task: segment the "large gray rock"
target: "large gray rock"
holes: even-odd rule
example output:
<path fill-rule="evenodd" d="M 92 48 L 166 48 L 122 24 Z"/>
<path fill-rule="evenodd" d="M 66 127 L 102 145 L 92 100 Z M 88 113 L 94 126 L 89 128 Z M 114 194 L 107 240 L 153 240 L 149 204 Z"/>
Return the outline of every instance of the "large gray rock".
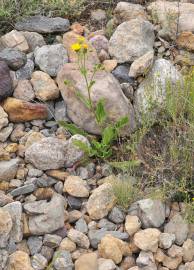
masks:
<path fill-rule="evenodd" d="M 23 231 L 22 214 L 22 207 L 21 202 L 13 202 L 11 203 L 10 203 L 5 206 L 4 207 L 5 210 L 9 212 L 11 217 L 13 226 L 12 227 L 10 234 L 10 241 L 13 242 L 18 243 L 22 241 L 23 235 Z"/>
<path fill-rule="evenodd" d="M 64 148 L 66 144 L 64 141 L 56 138 L 48 137 L 50 138 L 44 138 L 38 142 L 34 143 L 29 147 L 27 149 L 25 153 L 25 157 L 26 161 L 32 163 L 36 168 L 41 170 L 58 169 L 64 167 L 65 163 L 65 153 Z"/>
<path fill-rule="evenodd" d="M 132 62 L 146 53 L 153 50 L 154 40 L 155 39 L 154 32 L 154 28 L 152 24 L 148 21 L 140 19 L 132 19 L 132 20 L 125 22 L 119 25 L 112 36 L 109 42 L 109 51 L 110 55 L 120 63 L 128 62 Z"/>
<path fill-rule="evenodd" d="M 29 228 L 30 232 L 34 235 L 42 235 L 47 233 L 51 233 L 63 227 L 64 225 L 64 206 L 65 202 L 64 198 L 60 195 L 58 194 L 54 194 L 50 202 L 44 201 L 40 201 L 28 203 L 24 205 L 24 208 L 27 213 L 30 214 L 29 219 Z"/>
<path fill-rule="evenodd" d="M 22 31 L 26 31 L 42 33 L 48 33 L 65 32 L 69 30 L 70 25 L 68 20 L 58 17 L 54 18 L 50 18 L 43 16 L 34 16 L 26 18 L 23 21 L 16 23 L 15 28 L 18 30 Z"/>
<path fill-rule="evenodd" d="M 185 220 L 180 216 L 182 215 L 177 214 L 173 216 L 169 222 L 165 225 L 164 230 L 165 233 L 171 233 L 175 235 L 175 243 L 178 245 L 182 245 L 183 243 L 187 238 L 188 232 L 189 234 L 189 229 L 188 225 Z"/>
<path fill-rule="evenodd" d="M 15 158 L 17 159 L 12 159 L 8 161 L 1 161 L 0 164 L 0 181 L 8 181 L 14 179 L 15 175 L 16 175 L 19 163 L 19 159 Z"/>
<path fill-rule="evenodd" d="M 13 48 L 5 48 L 4 50 L 0 52 L 0 60 L 5 61 L 11 69 L 16 70 L 20 68 L 25 65 L 26 61 L 27 61 L 27 57 L 26 57 L 25 53 L 22 52 L 17 49 Z"/>
<path fill-rule="evenodd" d="M 46 43 L 43 36 L 41 34 L 34 32 L 32 32 L 24 31 L 23 34 L 25 37 L 28 43 L 30 51 L 32 52 L 37 48 L 35 47 L 40 47 L 46 45 Z"/>
<path fill-rule="evenodd" d="M 34 70 L 34 63 L 31 59 L 27 59 L 27 60 L 26 64 L 16 71 L 16 78 L 19 80 L 23 80 L 27 79 L 25 80 L 31 79 L 31 76 Z"/>
<path fill-rule="evenodd" d="M 145 199 L 143 200 L 138 201 L 131 206 L 129 210 L 129 215 L 131 211 L 132 211 L 134 215 L 134 210 L 141 221 L 141 222 L 144 228 L 155 227 L 153 228 L 158 228 L 164 223 L 165 219 L 165 204 L 160 201 L 160 200 Z"/>
<path fill-rule="evenodd" d="M 88 132 L 95 134 L 100 134 L 100 129 L 95 120 L 93 115 L 86 107 L 80 99 L 77 94 L 78 90 L 82 95 L 87 96 L 87 92 L 84 79 L 79 70 L 78 69 L 76 64 L 69 63 L 65 64 L 58 74 L 57 78 L 57 82 L 62 95 L 65 102 L 67 106 L 67 112 L 68 116 L 74 123 Z M 133 107 L 124 95 L 120 86 L 118 82 L 113 75 L 104 71 L 98 71 L 94 77 L 95 83 L 92 88 L 91 93 L 91 97 L 94 103 L 97 103 L 98 100 L 102 98 L 105 100 L 105 108 L 111 122 L 115 122 L 122 117 L 127 116 L 129 117 L 129 124 L 126 128 L 126 133 L 131 132 L 135 127 L 135 123 Z M 74 88 L 68 84 L 64 84 L 64 80 L 71 81 L 74 86 Z M 91 79 L 91 74 L 89 71 L 89 76 Z"/>
<path fill-rule="evenodd" d="M 62 44 L 56 44 L 52 45 L 47 45 L 40 47 L 42 48 L 37 48 L 34 52 L 36 66 L 37 64 L 41 70 L 47 73 L 51 76 L 53 77 L 57 75 L 58 72 L 63 65 L 68 62 L 67 50 L 66 50 Z"/>
<path fill-rule="evenodd" d="M 0 101 L 4 100 L 7 97 L 11 96 L 13 92 L 12 81 L 10 74 L 9 68 L 8 67 L 5 61 L 0 61 Z"/>
<path fill-rule="evenodd" d="M 160 24 L 162 29 L 159 31 L 159 35 L 165 38 L 172 39 L 176 39 L 177 35 L 178 34 L 184 31 L 193 32 L 194 32 L 194 4 L 192 3 L 180 3 L 172 1 L 173 2 L 167 1 L 157 1 L 149 4 L 148 9 L 148 10 L 151 14 L 153 19 L 156 23 Z M 177 22 L 178 24 L 178 29 L 177 26 Z"/>
<path fill-rule="evenodd" d="M 142 114 L 148 114 L 153 117 L 157 114 L 156 113 L 162 109 L 164 104 L 167 92 L 167 88 L 169 84 L 173 87 L 175 87 L 177 83 L 181 81 L 181 75 L 172 64 L 168 61 L 164 59 L 157 59 L 154 64 L 153 67 L 146 78 L 139 86 L 135 93 L 134 107 L 139 117 L 140 122 Z"/>

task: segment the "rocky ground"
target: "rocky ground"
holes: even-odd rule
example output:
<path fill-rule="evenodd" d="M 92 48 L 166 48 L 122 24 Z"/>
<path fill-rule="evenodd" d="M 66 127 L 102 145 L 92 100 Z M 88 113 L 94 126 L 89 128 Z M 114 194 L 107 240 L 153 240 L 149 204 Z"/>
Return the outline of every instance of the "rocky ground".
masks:
<path fill-rule="evenodd" d="M 66 19 L 35 16 L 16 23 L 15 29 L 0 37 L 0 213 L 0 270 L 42 270 L 46 269 L 61 270 L 171 270 L 194 270 L 194 225 L 188 224 L 181 215 L 184 210 L 184 203 L 165 203 L 159 200 L 141 199 L 129 206 L 127 212 L 116 206 L 116 200 L 110 180 L 111 176 L 107 164 L 97 164 L 92 161 L 85 166 L 78 164 L 85 154 L 73 144 L 73 140 L 78 139 L 89 144 L 88 139 L 80 135 L 72 136 L 56 123 L 60 120 L 71 121 L 91 134 L 100 134 L 93 117 L 70 87 L 64 84 L 64 79 L 72 80 L 79 91 L 85 92 L 84 83 L 76 64 L 76 55 L 70 48 L 80 35 L 86 37 L 89 47 L 87 62 L 88 69 L 99 62 L 103 63 L 105 70 L 99 71 L 95 78 L 96 82 L 91 93 L 94 101 L 102 97 L 106 99 L 106 108 L 112 121 L 116 121 L 122 116 L 129 115 L 130 123 L 125 132 L 129 135 L 137 126 L 137 122 L 141 121 L 141 113 L 146 109 L 148 102 L 148 86 L 154 82 L 151 95 L 161 108 L 165 97 L 165 82 L 168 78 L 174 83 L 181 79 L 181 72 L 194 64 L 194 3 L 179 3 L 158 1 L 145 5 L 120 2 L 115 9 L 113 18 L 107 22 L 106 11 L 100 10 L 91 12 L 90 25 L 72 24 Z"/>

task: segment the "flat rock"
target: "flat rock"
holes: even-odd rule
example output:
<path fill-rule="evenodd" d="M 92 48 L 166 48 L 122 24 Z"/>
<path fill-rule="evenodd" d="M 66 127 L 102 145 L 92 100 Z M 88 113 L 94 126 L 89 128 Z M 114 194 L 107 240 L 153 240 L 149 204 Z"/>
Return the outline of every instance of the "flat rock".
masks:
<path fill-rule="evenodd" d="M 101 131 L 97 125 L 92 113 L 85 106 L 78 96 L 76 92 L 79 92 L 85 96 L 87 96 L 87 92 L 84 81 L 83 77 L 78 69 L 76 64 L 69 63 L 65 64 L 58 74 L 57 78 L 57 82 L 62 95 L 65 102 L 67 106 L 67 113 L 69 118 L 77 125 L 85 130 L 90 133 L 99 134 Z M 95 83 L 92 88 L 91 95 L 92 100 L 96 104 L 100 97 L 105 100 L 105 108 L 109 117 L 110 121 L 115 122 L 122 117 L 127 116 L 129 117 L 129 125 L 126 126 L 125 131 L 127 133 L 131 132 L 135 127 L 134 111 L 132 106 L 124 95 L 120 86 L 118 82 L 113 75 L 104 71 L 98 71 L 94 79 Z M 74 87 L 64 84 L 64 80 L 70 81 L 73 83 Z M 89 72 L 89 76 L 91 79 L 91 72 Z M 112 90 L 110 93 L 110 88 Z"/>
<path fill-rule="evenodd" d="M 77 176 L 69 176 L 66 180 L 65 182 L 63 191 L 66 192 L 71 195 L 75 197 L 80 197 L 80 198 L 84 197 L 88 197 L 89 195 L 89 190 L 88 190 L 86 182 L 79 177 Z"/>
<path fill-rule="evenodd" d="M 24 209 L 29 213 L 31 214 L 29 217 L 29 229 L 32 235 L 40 235 L 48 233 L 52 233 L 54 231 L 63 227 L 64 225 L 64 206 L 65 202 L 63 197 L 62 196 L 58 194 L 54 194 L 50 202 L 42 201 L 27 203 L 24 205 Z"/>
<path fill-rule="evenodd" d="M 0 52 L 0 60 L 5 61 L 10 68 L 14 70 L 18 70 L 19 69 L 26 64 L 27 59 L 25 53 L 22 52 L 17 49 L 13 48 L 6 48 Z"/>
<path fill-rule="evenodd" d="M 59 97 L 59 90 L 55 82 L 47 73 L 40 71 L 36 71 L 32 73 L 31 81 L 32 85 L 35 92 L 36 98 L 43 101 L 53 100 Z"/>
<path fill-rule="evenodd" d="M 19 159 L 17 157 L 16 159 L 12 159 L 8 161 L 1 161 L 0 164 L 0 181 L 9 181 L 15 178 L 17 171 L 19 163 Z"/>
<path fill-rule="evenodd" d="M 48 33 L 65 32 L 69 30 L 70 26 L 69 21 L 66 19 L 61 18 L 59 17 L 51 18 L 43 16 L 34 16 L 26 18 L 24 20 L 15 24 L 15 28 L 20 31 L 25 31 L 41 33 Z"/>
<path fill-rule="evenodd" d="M 41 47 L 36 49 L 34 52 L 35 62 L 38 67 L 39 65 L 40 70 L 44 71 L 45 72 L 50 75 L 50 76 L 55 77 L 60 69 L 64 64 L 68 62 L 68 58 L 67 51 L 62 44 L 56 44 L 52 45 L 45 45 Z"/>
<path fill-rule="evenodd" d="M 36 190 L 36 186 L 32 183 L 33 184 L 27 184 L 23 186 L 17 188 L 11 191 L 10 194 L 14 197 L 27 194 L 34 192 Z"/>
<path fill-rule="evenodd" d="M 0 101 L 1 101 L 8 97 L 12 95 L 13 91 L 12 84 L 12 80 L 10 74 L 9 69 L 5 61 L 0 61 L 0 79 L 1 77 L 0 84 Z"/>
<path fill-rule="evenodd" d="M 4 102 L 2 106 L 5 111 L 8 115 L 10 121 L 13 122 L 23 122 L 30 121 L 38 119 L 46 119 L 48 115 L 48 111 L 47 106 L 43 104 L 33 103 L 27 102 L 19 99 L 13 98 L 7 98 Z"/>
<path fill-rule="evenodd" d="M 148 21 L 140 19 L 135 19 L 125 22 L 124 22 L 117 27 L 109 42 L 109 52 L 112 57 L 118 61 L 118 63 L 132 62 L 146 53 L 153 49 L 154 41 L 155 38 L 153 25 Z"/>

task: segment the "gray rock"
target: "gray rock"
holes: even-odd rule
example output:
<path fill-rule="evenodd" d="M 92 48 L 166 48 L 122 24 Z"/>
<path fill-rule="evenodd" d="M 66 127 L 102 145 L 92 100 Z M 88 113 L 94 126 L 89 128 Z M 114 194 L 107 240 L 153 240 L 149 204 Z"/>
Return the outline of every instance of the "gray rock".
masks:
<path fill-rule="evenodd" d="M 120 65 L 116 67 L 112 72 L 113 75 L 118 79 L 120 83 L 127 82 L 131 84 L 133 84 L 134 80 L 133 78 L 129 77 L 129 67 L 126 65 Z"/>
<path fill-rule="evenodd" d="M 91 17 L 90 17 L 92 21 L 96 23 L 101 24 L 105 23 L 105 22 L 107 18 L 106 11 L 101 9 L 96 9 L 98 10 L 92 10 L 91 15 Z"/>
<path fill-rule="evenodd" d="M 8 255 L 9 257 L 8 251 L 5 249 L 0 249 L 0 270 L 6 270 L 6 264 L 8 260 Z"/>
<path fill-rule="evenodd" d="M 64 206 L 65 202 L 63 197 L 62 196 L 58 194 L 54 194 L 50 202 L 43 201 L 39 201 L 25 204 L 24 207 L 25 211 L 30 214 L 29 219 L 29 226 L 30 232 L 34 235 L 41 235 L 46 233 L 50 233 L 54 231 L 63 227 L 64 225 Z"/>
<path fill-rule="evenodd" d="M 171 247 L 175 240 L 175 234 L 167 233 L 161 233 L 159 239 L 159 247 L 163 249 L 169 249 Z"/>
<path fill-rule="evenodd" d="M 64 184 L 60 181 L 58 181 L 54 186 L 55 189 L 57 193 L 62 194 L 63 192 L 63 186 Z"/>
<path fill-rule="evenodd" d="M 82 200 L 79 198 L 78 198 L 68 195 L 67 200 L 68 204 L 72 210 L 73 209 L 79 210 L 81 208 L 82 204 Z"/>
<path fill-rule="evenodd" d="M 59 17 L 51 18 L 43 16 L 34 16 L 26 18 L 22 21 L 17 23 L 16 22 L 15 29 L 22 31 L 27 31 L 41 33 L 48 33 L 65 32 L 69 30 L 70 26 L 70 24 L 68 20 Z"/>
<path fill-rule="evenodd" d="M 164 59 L 159 59 L 155 61 L 153 66 L 145 80 L 141 83 L 135 93 L 134 102 L 134 106 L 139 119 L 141 120 L 141 116 L 146 113 L 150 118 L 154 118 L 157 114 L 163 107 L 167 92 L 167 85 L 170 81 L 171 86 L 176 88 L 176 84 L 182 80 L 182 78 L 180 74 L 172 64 L 168 61 Z"/>
<path fill-rule="evenodd" d="M 125 216 L 123 212 L 120 208 L 116 207 L 114 207 L 111 211 L 108 216 L 109 220 L 110 220 L 115 223 L 117 224 L 118 222 L 118 224 L 123 222 L 125 220 Z"/>
<path fill-rule="evenodd" d="M 53 259 L 54 263 L 53 264 L 55 269 L 58 270 L 73 270 L 73 264 L 70 252 L 68 251 L 61 251 L 59 252 L 55 252 Z"/>
<path fill-rule="evenodd" d="M 13 94 L 12 80 L 11 78 L 9 69 L 7 63 L 4 61 L 0 61 L 0 79 L 1 77 L 0 84 L 0 101 L 1 101 L 10 96 Z"/>
<path fill-rule="evenodd" d="M 85 218 L 82 218 L 78 220 L 75 225 L 75 229 L 83 233 L 87 233 L 88 232 L 88 228 L 85 220 L 83 219 Z"/>
<path fill-rule="evenodd" d="M 46 267 L 48 263 L 46 258 L 40 254 L 36 254 L 32 257 L 32 261 L 31 263 L 34 270 L 44 270 Z"/>
<path fill-rule="evenodd" d="M 21 187 L 19 187 L 11 191 L 10 194 L 14 197 L 27 194 L 34 192 L 36 190 L 36 186 L 32 183 L 33 184 L 27 184 Z"/>
<path fill-rule="evenodd" d="M 44 237 L 43 241 L 44 245 L 52 248 L 55 248 L 59 246 L 62 240 L 62 237 L 58 236 L 59 235 L 50 234 L 46 234 Z"/>
<path fill-rule="evenodd" d="M 10 123 L 7 127 L 3 128 L 0 132 L 0 142 L 5 142 L 11 134 L 13 130 L 13 123 Z"/>
<path fill-rule="evenodd" d="M 127 233 L 123 233 L 118 231 L 109 231 L 102 229 L 98 230 L 93 230 L 89 231 L 88 235 L 90 242 L 91 246 L 96 249 L 101 240 L 104 236 L 109 234 L 121 240 L 128 240 L 129 236 Z"/>
<path fill-rule="evenodd" d="M 0 164 L 0 181 L 10 181 L 8 180 L 14 179 L 15 176 L 18 168 L 19 163 L 19 159 L 17 157 L 16 159 L 12 159 L 8 161 L 1 161 Z"/>
<path fill-rule="evenodd" d="M 41 34 L 35 32 L 31 32 L 25 31 L 27 32 L 23 32 L 23 34 L 25 37 L 29 46 L 30 51 L 32 52 L 37 48 L 35 47 L 40 47 L 46 45 L 44 38 Z"/>
<path fill-rule="evenodd" d="M 0 208 L 0 248 L 5 248 L 7 246 L 9 238 L 12 228 L 13 225 L 12 220 L 10 213 L 6 210 L 2 208 Z"/>
<path fill-rule="evenodd" d="M 0 107 L 0 131 L 3 127 L 7 126 L 9 121 L 8 120 L 8 115 L 7 114 L 1 106 Z"/>
<path fill-rule="evenodd" d="M 51 248 L 46 246 L 43 246 L 41 250 L 41 254 L 48 260 L 46 261 L 50 261 L 52 259 L 54 252 L 55 251 Z"/>
<path fill-rule="evenodd" d="M 62 44 L 56 44 L 52 45 L 45 45 L 40 48 L 38 48 L 34 51 L 35 61 L 36 65 L 38 65 L 40 69 L 48 74 L 53 77 L 57 75 L 58 72 L 63 65 L 68 62 L 67 50 L 66 50 Z"/>
<path fill-rule="evenodd" d="M 25 158 L 27 162 L 29 162 L 33 164 L 35 168 L 42 170 L 57 169 L 64 167 L 65 163 L 65 153 L 64 149 L 66 144 L 63 140 L 58 140 L 60 139 L 49 137 L 51 138 L 44 138 L 38 142 L 35 143 L 28 147 L 25 153 Z"/>
<path fill-rule="evenodd" d="M 28 177 L 41 177 L 43 174 L 44 173 L 40 170 L 34 168 L 30 168 L 28 171 Z"/>
<path fill-rule="evenodd" d="M 27 241 L 27 244 L 30 251 L 30 253 L 32 256 L 36 254 L 37 253 L 39 253 L 42 247 L 42 237 L 30 236 Z"/>
<path fill-rule="evenodd" d="M 5 194 L 3 190 L 2 192 L 0 189 L 0 207 L 2 207 L 9 203 L 13 202 L 12 196 L 9 194 Z"/>
<path fill-rule="evenodd" d="M 14 242 L 18 243 L 22 241 L 23 235 L 23 231 L 22 214 L 22 206 L 20 202 L 14 202 L 10 203 L 5 206 L 4 205 L 4 209 L 10 213 L 12 221 L 12 228 L 10 234 L 10 242 Z"/>
<path fill-rule="evenodd" d="M 79 231 L 74 229 L 70 229 L 68 232 L 67 236 L 75 243 L 80 247 L 83 248 L 88 249 L 90 245 L 90 242 L 87 236 L 83 233 Z"/>
<path fill-rule="evenodd" d="M 137 211 L 137 215 L 141 221 L 143 228 L 148 228 L 153 227 L 158 228 L 164 223 L 165 219 L 165 205 L 160 200 L 144 199 L 145 200 L 141 200 L 133 204 L 129 210 L 129 215 L 130 213 L 130 212 L 135 210 Z"/>
<path fill-rule="evenodd" d="M 101 219 L 98 224 L 98 227 L 108 231 L 115 231 L 117 227 L 117 225 L 104 218 L 105 219 Z"/>
<path fill-rule="evenodd" d="M 109 42 L 109 54 L 119 62 L 117 63 L 132 62 L 143 55 L 149 51 L 153 49 L 154 41 L 155 38 L 154 33 L 154 28 L 152 24 L 148 21 L 140 19 L 133 19 L 123 23 L 118 26 L 111 38 Z"/>
<path fill-rule="evenodd" d="M 34 70 L 34 63 L 31 59 L 27 59 L 27 60 L 26 64 L 16 71 L 16 78 L 19 80 L 26 80 L 31 79 L 31 76 Z"/>
<path fill-rule="evenodd" d="M 141 251 L 136 261 L 136 263 L 139 267 L 150 266 L 154 263 L 155 260 L 154 259 L 153 253 L 149 251 L 148 252 L 142 251 Z"/>
<path fill-rule="evenodd" d="M 59 101 L 55 103 L 55 120 L 58 121 L 62 121 L 60 120 L 64 121 L 67 120 L 67 107 L 64 101 Z"/>
<path fill-rule="evenodd" d="M 21 99 L 27 101 L 32 101 L 35 97 L 35 95 L 34 90 L 29 80 L 19 80 L 17 86 L 14 90 L 13 96 L 18 99 Z"/>
<path fill-rule="evenodd" d="M 11 69 L 16 70 L 17 70 L 23 66 L 24 66 L 27 60 L 26 54 L 17 49 L 11 48 L 5 48 L 4 50 L 0 52 L 0 60 L 5 61 Z"/>
<path fill-rule="evenodd" d="M 188 232 L 189 234 L 189 229 L 188 225 L 185 220 L 180 216 L 182 215 L 177 214 L 173 216 L 169 222 L 165 225 L 164 230 L 165 233 L 170 233 L 175 234 L 175 243 L 178 245 L 182 245 L 183 243 L 187 238 Z"/>

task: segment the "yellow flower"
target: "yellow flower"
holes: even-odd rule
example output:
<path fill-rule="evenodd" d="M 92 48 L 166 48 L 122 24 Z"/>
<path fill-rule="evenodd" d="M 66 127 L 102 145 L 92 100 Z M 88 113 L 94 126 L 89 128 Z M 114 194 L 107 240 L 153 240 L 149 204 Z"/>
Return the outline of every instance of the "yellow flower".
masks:
<path fill-rule="evenodd" d="M 81 37 L 77 37 L 79 38 L 77 39 L 79 43 L 83 43 L 85 40 L 86 39 L 82 36 L 79 36 Z"/>
<path fill-rule="evenodd" d="M 76 43 L 72 45 L 71 48 L 73 51 L 77 52 L 81 49 L 81 45 L 78 43 Z"/>
<path fill-rule="evenodd" d="M 85 50 L 89 49 L 88 48 L 88 44 L 84 43 L 83 45 L 82 43 L 82 48 Z"/>

